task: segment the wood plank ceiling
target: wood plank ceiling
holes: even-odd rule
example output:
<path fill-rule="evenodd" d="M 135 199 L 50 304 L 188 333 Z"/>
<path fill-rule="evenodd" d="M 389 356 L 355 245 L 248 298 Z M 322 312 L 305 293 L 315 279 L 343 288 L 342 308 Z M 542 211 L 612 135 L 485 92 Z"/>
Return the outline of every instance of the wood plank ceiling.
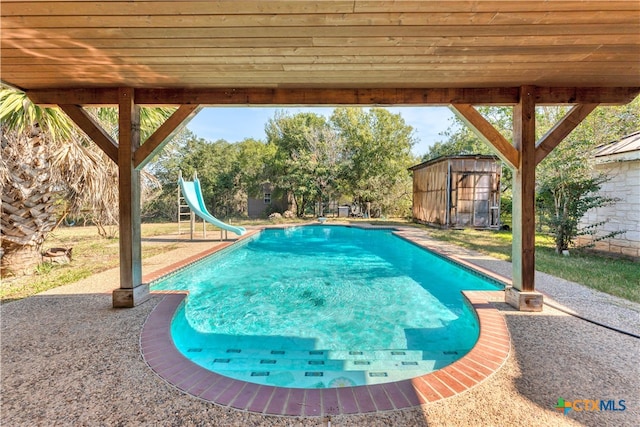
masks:
<path fill-rule="evenodd" d="M 640 87 L 640 1 L 358 1 L 23 1 L 3 0 L 1 11 L 1 53 L 0 76 L 3 82 L 24 90 L 115 87 L 200 89 L 231 88 L 513 88 L 528 84 L 540 87 Z"/>

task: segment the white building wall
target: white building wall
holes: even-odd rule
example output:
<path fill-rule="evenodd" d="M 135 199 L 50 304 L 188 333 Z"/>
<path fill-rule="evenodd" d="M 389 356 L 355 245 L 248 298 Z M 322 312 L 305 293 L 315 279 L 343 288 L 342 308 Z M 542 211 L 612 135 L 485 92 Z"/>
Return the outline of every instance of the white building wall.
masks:
<path fill-rule="evenodd" d="M 606 224 L 599 227 L 599 235 L 603 235 L 613 231 L 625 231 L 614 238 L 596 242 L 594 249 L 632 257 L 640 257 L 640 159 L 633 160 L 617 161 L 596 164 L 596 170 L 607 174 L 612 179 L 601 186 L 601 194 L 606 197 L 618 198 L 618 200 L 614 205 L 597 208 L 588 211 L 580 222 L 580 228 L 600 221 L 609 220 Z M 579 244 L 589 243 L 591 236 L 582 236 L 578 240 Z"/>

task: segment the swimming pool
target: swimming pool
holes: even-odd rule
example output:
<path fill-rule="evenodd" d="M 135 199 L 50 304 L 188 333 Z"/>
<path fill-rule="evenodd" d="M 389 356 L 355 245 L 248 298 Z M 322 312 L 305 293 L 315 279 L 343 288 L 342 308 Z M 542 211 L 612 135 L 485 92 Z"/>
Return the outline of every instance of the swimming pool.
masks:
<path fill-rule="evenodd" d="M 172 336 L 177 347 L 186 357 L 208 369 L 236 379 L 262 384 L 306 388 L 318 388 L 381 383 L 416 377 L 448 365 L 466 354 L 477 341 L 478 328 L 475 316 L 460 294 L 460 290 L 497 290 L 497 286 L 392 234 L 390 230 L 367 230 L 336 226 L 308 226 L 264 231 L 260 235 L 222 252 L 153 285 L 152 290 L 168 289 L 189 290 L 189 297 L 172 321 Z"/>

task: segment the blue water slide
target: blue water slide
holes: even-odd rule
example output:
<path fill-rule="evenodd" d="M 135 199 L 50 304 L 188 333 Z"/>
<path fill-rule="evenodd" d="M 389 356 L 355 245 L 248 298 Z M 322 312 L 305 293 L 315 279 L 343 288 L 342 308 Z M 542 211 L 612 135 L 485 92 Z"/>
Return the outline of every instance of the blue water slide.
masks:
<path fill-rule="evenodd" d="M 245 227 L 233 226 L 219 220 L 210 214 L 207 209 L 203 200 L 201 188 L 199 180 L 196 178 L 192 181 L 185 181 L 181 178 L 179 178 L 179 183 L 183 196 L 189 207 L 194 213 L 206 221 L 219 228 L 230 231 L 240 236 L 246 233 Z"/>

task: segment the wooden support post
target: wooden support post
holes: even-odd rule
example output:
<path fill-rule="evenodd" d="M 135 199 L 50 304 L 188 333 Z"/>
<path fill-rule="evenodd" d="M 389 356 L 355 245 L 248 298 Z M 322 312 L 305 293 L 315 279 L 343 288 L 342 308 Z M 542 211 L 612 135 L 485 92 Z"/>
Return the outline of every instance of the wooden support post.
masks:
<path fill-rule="evenodd" d="M 61 104 L 59 106 L 74 122 L 78 127 L 84 131 L 87 135 L 108 156 L 114 163 L 118 164 L 118 146 L 108 133 L 80 106 L 76 105 Z"/>
<path fill-rule="evenodd" d="M 138 148 L 134 154 L 134 164 L 137 169 L 141 170 L 157 153 L 161 152 L 163 148 L 176 134 L 180 132 L 201 109 L 199 105 L 182 105 Z"/>
<path fill-rule="evenodd" d="M 130 88 L 122 88 L 118 90 L 119 98 L 119 135 L 118 156 L 119 178 L 119 219 L 120 277 L 120 288 L 113 291 L 113 308 L 136 306 L 149 298 L 149 289 L 148 284 L 142 284 L 141 250 L 140 187 L 140 172 L 134 166 L 134 152 L 140 145 L 140 122 L 139 107 L 135 104 L 134 90 Z"/>
<path fill-rule="evenodd" d="M 507 290 L 506 301 L 511 305 L 523 311 L 542 311 L 542 294 L 535 292 L 535 169 L 536 165 L 535 110 L 535 88 L 530 86 L 523 86 L 520 91 L 520 102 L 514 107 L 513 120 L 513 131 L 514 147 L 519 153 L 518 159 L 519 163 L 513 173 L 513 195 L 512 216 L 513 234 L 512 253 L 513 287 Z"/>

